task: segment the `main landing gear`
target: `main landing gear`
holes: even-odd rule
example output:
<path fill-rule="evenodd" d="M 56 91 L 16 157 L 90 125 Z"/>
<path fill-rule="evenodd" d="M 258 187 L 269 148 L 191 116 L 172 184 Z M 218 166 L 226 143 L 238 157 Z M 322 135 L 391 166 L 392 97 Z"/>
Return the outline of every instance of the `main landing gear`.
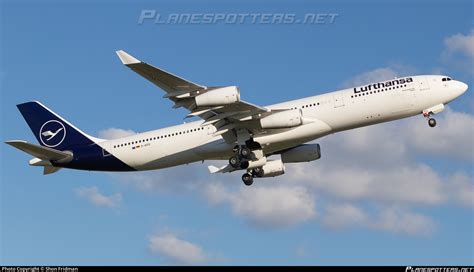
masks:
<path fill-rule="evenodd" d="M 232 167 L 236 168 L 245 169 L 249 166 L 249 164 L 247 160 L 251 159 L 252 155 L 252 153 L 251 149 L 245 146 L 236 146 L 234 149 L 234 155 L 229 159 L 229 163 Z"/>
<path fill-rule="evenodd" d="M 245 185 L 249 186 L 253 184 L 253 176 L 251 174 L 247 173 L 244 173 L 242 177 L 242 181 L 243 181 Z"/>
<path fill-rule="evenodd" d="M 250 165 L 249 161 L 257 159 L 259 155 L 257 155 L 251 150 L 261 150 L 261 146 L 257 143 L 248 141 L 245 145 L 236 145 L 233 150 L 235 154 L 229 158 L 229 163 L 233 168 L 238 169 L 247 169 Z M 242 179 L 245 185 L 249 186 L 252 185 L 254 177 L 263 177 L 263 170 L 260 166 L 251 170 L 248 170 L 247 173 L 243 174 Z"/>
<path fill-rule="evenodd" d="M 239 152 L 236 152 L 229 160 L 229 164 L 234 168 L 239 169 L 244 169 L 248 168 L 249 164 L 248 159 L 251 159 L 251 150 L 246 147 L 242 148 Z"/>
<path fill-rule="evenodd" d="M 431 127 L 435 127 L 437 123 L 435 119 L 433 118 L 431 118 L 432 112 L 423 112 L 423 116 L 428 119 L 428 125 Z"/>
<path fill-rule="evenodd" d="M 262 168 L 261 167 L 257 167 L 257 168 L 251 170 L 251 171 L 244 174 L 243 173 L 242 180 L 245 185 L 249 186 L 253 184 L 253 181 L 254 177 L 262 177 L 264 176 L 264 172 Z"/>

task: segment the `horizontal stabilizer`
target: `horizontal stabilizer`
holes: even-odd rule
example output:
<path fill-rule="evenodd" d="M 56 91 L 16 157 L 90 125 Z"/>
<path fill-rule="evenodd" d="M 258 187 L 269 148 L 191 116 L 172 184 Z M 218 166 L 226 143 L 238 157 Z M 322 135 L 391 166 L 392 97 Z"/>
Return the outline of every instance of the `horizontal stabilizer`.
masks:
<path fill-rule="evenodd" d="M 231 172 L 235 170 L 232 166 L 228 165 L 218 168 L 218 167 L 211 165 L 209 165 L 208 168 L 211 174 L 218 173 L 224 173 Z"/>
<path fill-rule="evenodd" d="M 5 143 L 10 145 L 27 153 L 37 158 L 44 160 L 55 161 L 59 161 L 59 160 L 63 161 L 67 160 L 72 159 L 73 155 L 69 152 L 60 151 L 50 148 L 37 145 L 26 142 L 26 141 L 15 140 L 13 141 L 6 141 Z"/>

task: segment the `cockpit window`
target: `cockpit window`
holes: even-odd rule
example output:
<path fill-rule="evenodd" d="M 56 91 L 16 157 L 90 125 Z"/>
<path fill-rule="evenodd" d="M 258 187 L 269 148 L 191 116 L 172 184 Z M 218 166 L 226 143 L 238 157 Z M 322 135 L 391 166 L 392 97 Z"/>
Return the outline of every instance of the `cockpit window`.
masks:
<path fill-rule="evenodd" d="M 452 79 L 448 77 L 447 80 L 448 81 L 450 81 Z"/>
<path fill-rule="evenodd" d="M 442 78 L 442 81 L 446 81 L 446 78 Z"/>
<path fill-rule="evenodd" d="M 452 79 L 448 77 L 446 78 L 442 78 L 442 81 L 451 81 Z"/>

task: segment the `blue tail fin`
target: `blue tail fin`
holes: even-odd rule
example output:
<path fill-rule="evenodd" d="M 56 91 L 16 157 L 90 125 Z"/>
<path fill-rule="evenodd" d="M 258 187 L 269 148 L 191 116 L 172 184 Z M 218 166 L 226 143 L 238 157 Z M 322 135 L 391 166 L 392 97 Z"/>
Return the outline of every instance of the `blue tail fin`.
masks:
<path fill-rule="evenodd" d="M 77 146 L 81 146 L 94 144 L 93 138 L 78 129 L 46 107 L 37 101 L 16 105 L 28 124 L 38 141 L 41 145 L 59 150 L 72 150 Z"/>

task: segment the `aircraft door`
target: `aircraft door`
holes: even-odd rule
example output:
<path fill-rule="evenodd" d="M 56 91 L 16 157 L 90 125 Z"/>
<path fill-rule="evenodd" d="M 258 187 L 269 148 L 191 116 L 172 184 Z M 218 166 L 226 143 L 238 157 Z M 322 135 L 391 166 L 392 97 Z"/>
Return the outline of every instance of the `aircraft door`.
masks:
<path fill-rule="evenodd" d="M 416 80 L 418 84 L 417 83 L 419 91 L 428 90 L 430 88 L 428 80 L 426 77 L 418 77 Z"/>

